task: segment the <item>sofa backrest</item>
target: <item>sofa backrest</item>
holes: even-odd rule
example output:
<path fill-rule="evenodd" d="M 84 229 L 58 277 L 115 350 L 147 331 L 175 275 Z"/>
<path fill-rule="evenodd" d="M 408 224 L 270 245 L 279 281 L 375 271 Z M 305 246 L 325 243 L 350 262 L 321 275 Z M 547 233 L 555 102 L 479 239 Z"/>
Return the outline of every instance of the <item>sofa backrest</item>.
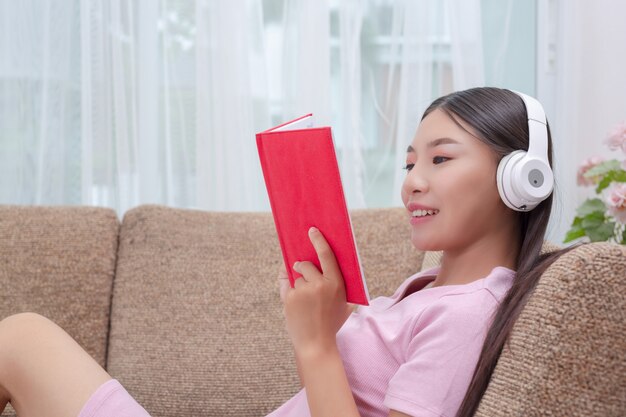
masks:
<path fill-rule="evenodd" d="M 276 277 L 282 262 L 271 213 L 217 213 L 152 206 L 142 206 L 127 212 L 123 219 L 112 309 L 108 368 L 153 416 L 262 416 L 276 408 L 299 390 L 292 350 L 285 331 Z M 411 246 L 407 217 L 403 209 L 352 211 L 354 229 L 371 296 L 389 294 L 408 276 L 419 270 L 423 256 Z"/>
<path fill-rule="evenodd" d="M 113 210 L 87 207 L 0 207 L 0 318 L 23 311 L 35 311 L 56 321 L 117 379 L 155 416 L 221 415 L 258 416 L 269 412 L 298 390 L 291 348 L 285 333 L 275 276 L 282 262 L 270 213 L 214 213 L 143 205 L 126 213 L 121 230 Z M 480 417 L 561 415 L 576 416 L 621 416 L 626 414 L 626 290 L 626 247 L 613 244 L 597 243 L 582 246 L 561 257 L 545 272 L 521 315 L 504 350 L 476 415 Z M 410 274 L 438 263 L 437 253 L 417 253 L 411 245 L 403 209 L 370 209 L 352 212 L 354 228 L 371 296 L 390 294 Z M 107 346 L 110 308 L 111 330 Z"/>
<path fill-rule="evenodd" d="M 63 328 L 83 346 L 101 365 L 105 366 L 111 294 L 116 262 L 119 222 L 116 213 L 111 209 L 83 207 L 36 207 L 0 206 L 0 319 L 19 312 L 35 312 L 50 318 Z"/>

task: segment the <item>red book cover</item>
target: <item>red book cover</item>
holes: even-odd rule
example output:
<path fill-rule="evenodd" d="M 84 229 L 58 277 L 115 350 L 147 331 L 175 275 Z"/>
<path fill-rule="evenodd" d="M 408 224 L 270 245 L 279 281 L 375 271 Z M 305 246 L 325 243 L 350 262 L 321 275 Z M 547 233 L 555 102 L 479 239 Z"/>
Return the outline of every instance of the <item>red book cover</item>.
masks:
<path fill-rule="evenodd" d="M 326 238 L 336 257 L 344 279 L 347 302 L 364 305 L 369 305 L 369 296 L 363 274 L 344 194 L 330 127 L 313 127 L 313 116 L 309 114 L 256 135 L 258 152 L 283 257 L 292 288 L 296 278 L 301 276 L 291 268 L 296 261 L 311 261 L 321 270 L 317 255 L 308 237 L 309 227 L 317 227 Z"/>

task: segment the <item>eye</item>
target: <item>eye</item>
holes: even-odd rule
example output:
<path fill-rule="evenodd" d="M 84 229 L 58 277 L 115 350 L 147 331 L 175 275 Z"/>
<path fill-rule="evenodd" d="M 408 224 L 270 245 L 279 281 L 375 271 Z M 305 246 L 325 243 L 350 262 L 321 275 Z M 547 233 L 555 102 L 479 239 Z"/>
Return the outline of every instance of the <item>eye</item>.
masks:
<path fill-rule="evenodd" d="M 416 164 L 412 163 L 407 163 L 406 165 L 402 167 L 402 169 L 407 171 L 407 172 L 411 170 L 414 166 Z"/>
<path fill-rule="evenodd" d="M 436 156 L 434 157 L 433 158 L 433 164 L 439 164 L 446 161 L 450 159 L 450 158 L 445 157 L 441 156 Z"/>

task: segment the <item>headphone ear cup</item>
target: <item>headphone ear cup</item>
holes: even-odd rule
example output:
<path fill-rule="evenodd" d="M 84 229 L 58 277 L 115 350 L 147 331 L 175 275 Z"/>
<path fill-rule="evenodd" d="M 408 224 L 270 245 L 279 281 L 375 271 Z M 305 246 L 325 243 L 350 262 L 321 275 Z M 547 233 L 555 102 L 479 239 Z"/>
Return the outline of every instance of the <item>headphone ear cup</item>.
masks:
<path fill-rule="evenodd" d="M 497 185 L 500 196 L 503 202 L 510 208 L 516 211 L 524 211 L 526 210 L 520 209 L 524 204 L 521 197 L 517 193 L 513 185 L 514 177 L 513 170 L 517 163 L 526 156 L 526 152 L 522 150 L 518 150 L 511 153 L 502 158 L 497 169 Z"/>
<path fill-rule="evenodd" d="M 533 209 L 540 203 L 548 197 L 552 191 L 554 179 L 552 171 L 550 167 L 546 162 L 539 158 L 533 157 L 523 150 L 518 150 L 504 157 L 498 165 L 497 176 L 497 180 L 498 190 L 502 200 L 508 207 L 516 211 L 528 211 Z"/>

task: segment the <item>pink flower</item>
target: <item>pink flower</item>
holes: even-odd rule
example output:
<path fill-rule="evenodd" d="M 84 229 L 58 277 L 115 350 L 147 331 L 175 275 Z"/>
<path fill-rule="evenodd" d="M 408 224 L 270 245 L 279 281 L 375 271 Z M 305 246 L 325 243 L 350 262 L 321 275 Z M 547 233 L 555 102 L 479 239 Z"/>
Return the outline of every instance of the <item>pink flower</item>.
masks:
<path fill-rule="evenodd" d="M 612 151 L 620 149 L 626 153 L 626 122 L 621 122 L 609 133 L 607 138 L 605 142 Z"/>
<path fill-rule="evenodd" d="M 596 156 L 585 159 L 580 166 L 577 172 L 577 184 L 584 186 L 593 185 L 598 183 L 600 179 L 598 175 L 590 178 L 583 177 L 585 173 L 592 168 L 604 162 L 604 158 L 600 156 Z"/>
<path fill-rule="evenodd" d="M 626 183 L 618 183 L 611 188 L 606 201 L 608 205 L 608 209 L 609 213 L 615 217 L 621 224 L 626 224 Z"/>

